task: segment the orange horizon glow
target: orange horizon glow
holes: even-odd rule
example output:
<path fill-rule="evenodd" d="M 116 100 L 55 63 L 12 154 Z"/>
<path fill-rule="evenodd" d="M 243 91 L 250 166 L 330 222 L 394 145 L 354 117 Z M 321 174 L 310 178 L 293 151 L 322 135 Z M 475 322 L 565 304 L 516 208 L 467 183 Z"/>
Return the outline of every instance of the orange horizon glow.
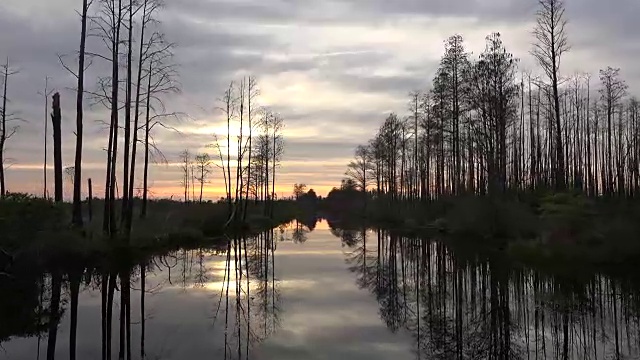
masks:
<path fill-rule="evenodd" d="M 164 199 L 183 200 L 184 196 L 184 187 L 172 180 L 155 180 L 150 178 L 148 197 L 151 199 Z M 25 182 L 21 183 L 9 182 L 7 188 L 8 192 L 24 193 L 36 196 L 42 196 L 43 190 L 42 182 Z M 216 179 L 214 183 L 205 184 L 203 191 L 203 200 L 209 200 L 216 201 L 227 196 L 223 180 Z M 313 189 L 318 196 L 326 197 L 333 188 L 339 186 L 339 182 L 334 183 L 325 180 L 324 183 L 314 184 L 302 181 L 298 182 L 306 184 L 306 191 Z M 275 192 L 278 199 L 293 197 L 293 188 L 295 183 L 289 179 L 276 184 Z M 99 181 L 93 183 L 93 196 L 100 199 L 104 193 L 104 184 Z M 189 199 L 199 199 L 200 195 L 200 184 L 196 182 L 194 187 L 189 186 Z M 64 199 L 70 199 L 73 190 L 72 183 L 65 181 L 63 185 L 63 195 Z M 138 197 L 142 197 L 141 183 L 134 188 L 134 196 Z M 86 186 L 81 189 L 83 198 L 88 196 Z M 50 183 L 47 190 L 48 193 L 52 194 L 54 184 Z M 235 188 L 232 186 L 232 193 L 235 193 Z M 118 198 L 120 189 L 116 189 Z"/>
<path fill-rule="evenodd" d="M 184 187 L 180 186 L 161 186 L 151 190 L 154 194 L 149 198 L 156 199 L 165 199 L 173 197 L 174 200 L 181 200 L 184 196 Z M 203 200 L 209 200 L 216 201 L 227 196 L 224 185 L 216 186 L 204 186 L 203 193 Z M 284 184 L 280 185 L 276 185 L 276 193 L 278 199 L 292 197 L 294 184 Z M 313 189 L 319 197 L 320 196 L 324 197 L 336 186 L 328 185 L 323 185 L 315 186 L 307 185 L 307 191 Z M 190 200 L 195 192 L 195 199 L 199 199 L 200 192 L 200 188 L 197 183 L 193 192 L 190 187 L 189 191 Z M 233 194 L 236 190 L 232 190 Z"/>

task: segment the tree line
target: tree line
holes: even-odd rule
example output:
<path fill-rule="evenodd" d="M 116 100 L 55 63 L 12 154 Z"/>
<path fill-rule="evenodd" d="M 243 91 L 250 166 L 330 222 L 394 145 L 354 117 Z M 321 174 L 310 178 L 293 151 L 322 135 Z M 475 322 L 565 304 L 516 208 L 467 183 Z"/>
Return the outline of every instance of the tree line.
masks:
<path fill-rule="evenodd" d="M 566 29 L 567 19 L 563 0 L 540 0 L 533 32 L 534 40 L 531 53 L 539 65 L 540 74 L 518 70 L 519 59 L 507 50 L 499 32 L 487 36 L 484 50 L 476 60 L 467 52 L 463 37 L 456 34 L 446 40 L 444 53 L 429 90 L 410 92 L 408 104 L 408 115 L 403 117 L 393 113 L 386 118 L 373 138 L 356 149 L 354 159 L 348 165 L 346 186 L 395 200 L 428 200 L 447 195 L 472 194 L 498 196 L 511 192 L 547 190 L 560 191 L 577 190 L 592 196 L 636 197 L 640 190 L 639 101 L 627 95 L 628 88 L 618 68 L 610 67 L 600 70 L 597 81 L 589 74 L 561 75 L 561 61 L 570 48 Z"/>

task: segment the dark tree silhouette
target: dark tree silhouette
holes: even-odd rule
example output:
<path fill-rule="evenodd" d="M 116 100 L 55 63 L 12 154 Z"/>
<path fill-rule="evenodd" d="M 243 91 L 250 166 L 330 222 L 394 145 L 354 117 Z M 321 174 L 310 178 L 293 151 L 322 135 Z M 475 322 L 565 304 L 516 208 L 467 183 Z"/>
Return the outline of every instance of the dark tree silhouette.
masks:
<path fill-rule="evenodd" d="M 87 31 L 88 11 L 92 1 L 82 0 L 81 27 L 81 35 L 78 59 L 77 82 L 76 109 L 76 143 L 74 169 L 73 207 L 72 220 L 75 226 L 81 227 L 83 225 L 81 191 L 82 183 L 82 162 L 83 140 L 83 112 L 85 59 Z"/>
<path fill-rule="evenodd" d="M 612 130 L 612 123 L 615 112 L 621 100 L 626 94 L 627 86 L 624 81 L 620 77 L 619 73 L 621 69 L 608 67 L 606 70 L 600 70 L 600 79 L 602 86 L 600 90 L 601 100 L 604 104 L 607 117 L 607 148 L 606 155 L 607 167 L 606 172 L 607 172 L 605 188 L 607 194 L 614 194 L 614 173 L 613 169 L 614 161 L 612 155 L 612 141 L 615 135 Z M 623 183 L 623 178 L 618 170 L 617 177 L 619 181 L 618 191 L 624 194 Z M 622 125 L 623 118 L 619 117 L 619 125 Z M 618 133 L 621 137 L 623 132 L 619 129 Z M 618 169 L 621 164 L 618 158 Z M 622 146 L 621 141 L 618 146 Z M 623 155 L 620 151 L 618 154 Z"/>
<path fill-rule="evenodd" d="M 516 61 L 511 54 L 505 50 L 500 35 L 496 33 L 487 37 L 487 45 L 485 50 L 471 72 L 469 98 L 471 107 L 476 115 L 476 120 L 471 125 L 471 130 L 480 153 L 475 155 L 481 156 L 484 167 L 482 171 L 489 180 L 488 188 L 489 194 L 505 193 L 507 184 L 507 155 L 509 151 L 507 137 L 516 120 L 516 102 L 519 90 L 515 80 L 516 68 Z"/>
<path fill-rule="evenodd" d="M 203 198 L 203 194 L 204 184 L 209 181 L 209 176 L 211 173 L 211 159 L 208 153 L 201 153 L 203 154 L 196 155 L 195 159 L 197 170 L 196 180 L 200 183 L 200 189 L 199 202 L 202 203 Z"/>
<path fill-rule="evenodd" d="M 190 151 L 188 149 L 184 149 L 179 155 L 181 174 L 182 176 L 180 184 L 183 186 L 184 192 L 184 197 L 183 199 L 185 203 L 189 203 L 190 174 L 190 170 L 192 162 L 191 155 Z"/>
<path fill-rule="evenodd" d="M 53 96 L 52 107 L 52 114 L 51 114 L 53 133 L 54 159 L 54 198 L 55 202 L 63 202 L 63 177 L 62 154 L 61 124 L 62 119 L 60 105 L 60 94 L 56 92 Z"/>
<path fill-rule="evenodd" d="M 563 0 L 539 0 L 539 9 L 537 13 L 536 26 L 533 33 L 536 39 L 532 52 L 532 54 L 538 62 L 551 82 L 552 91 L 554 124 L 555 128 L 554 134 L 555 148 L 555 153 L 557 164 L 555 167 L 555 185 L 558 190 L 563 190 L 565 186 L 565 155 L 563 151 L 563 143 L 561 117 L 559 86 L 559 72 L 562 55 L 570 49 L 566 32 L 566 27 L 567 21 L 565 15 L 565 8 Z"/>
<path fill-rule="evenodd" d="M 118 147 L 119 113 L 119 93 L 120 75 L 119 71 L 120 63 L 121 31 L 125 10 L 121 0 L 101 0 L 98 15 L 93 18 L 94 31 L 102 38 L 109 54 L 101 57 L 111 64 L 111 77 L 104 80 L 100 84 L 110 89 L 102 89 L 106 104 L 110 109 L 110 119 L 107 152 L 104 204 L 103 219 L 103 231 L 112 237 L 116 236 L 116 214 L 115 210 L 116 190 L 116 174 Z"/>
<path fill-rule="evenodd" d="M 370 152 L 368 148 L 364 146 L 357 146 L 355 153 L 355 159 L 348 164 L 346 173 L 345 174 L 357 184 L 358 189 L 364 193 L 368 192 L 368 187 L 372 180 L 370 175 L 372 170 L 372 166 Z"/>
<path fill-rule="evenodd" d="M 7 57 L 5 64 L 0 65 L 0 69 L 2 77 L 2 95 L 0 111 L 0 199 L 5 197 L 6 193 L 5 174 L 5 155 L 6 143 L 18 130 L 17 126 L 11 126 L 10 123 L 16 120 L 14 114 L 8 112 L 8 87 L 10 76 L 17 74 L 17 71 L 11 69 L 10 66 L 9 60 Z"/>
<path fill-rule="evenodd" d="M 293 190 L 294 198 L 297 200 L 301 199 L 300 198 L 305 192 L 307 188 L 307 185 L 305 184 L 296 184 L 298 183 L 294 184 Z"/>
<path fill-rule="evenodd" d="M 638 112 L 638 101 L 634 98 L 626 99 L 628 89 L 619 69 L 611 68 L 600 71 L 599 97 L 592 95 L 591 75 L 579 73 L 561 80 L 560 68 L 562 56 L 569 50 L 564 3 L 559 0 L 540 0 L 534 32 L 535 43 L 531 52 L 545 75 L 537 77 L 529 70 L 519 76 L 518 59 L 506 50 L 499 33 L 488 35 L 485 51 L 473 62 L 465 52 L 461 36 L 455 35 L 446 40 L 445 53 L 433 79 L 430 92 L 413 91 L 409 97 L 409 115 L 404 119 L 393 112 L 385 119 L 375 135 L 365 146 L 359 147 L 355 158 L 347 167 L 348 175 L 360 184 L 366 175 L 374 188 L 364 199 L 375 199 L 379 211 L 412 203 L 416 199 L 425 202 L 451 195 L 474 194 L 479 195 L 510 194 L 528 192 L 535 194 L 552 190 L 563 192 L 570 189 L 593 197 L 616 194 L 621 197 L 636 197 L 640 187 L 640 152 Z M 366 148 L 370 158 L 370 169 L 365 173 L 360 149 Z"/>

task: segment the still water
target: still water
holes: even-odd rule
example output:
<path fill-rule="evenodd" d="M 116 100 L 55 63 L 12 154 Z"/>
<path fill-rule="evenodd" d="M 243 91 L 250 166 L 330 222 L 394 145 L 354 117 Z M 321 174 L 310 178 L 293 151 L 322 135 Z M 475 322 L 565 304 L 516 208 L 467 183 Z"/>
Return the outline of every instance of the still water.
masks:
<path fill-rule="evenodd" d="M 324 221 L 305 225 L 295 223 L 249 239 L 235 239 L 217 249 L 181 250 L 116 270 L 80 269 L 76 274 L 62 273 L 56 282 L 52 274 L 42 274 L 17 265 L 11 276 L 0 277 L 0 359 L 45 359 L 55 353 L 55 359 L 68 359 L 75 338 L 76 359 L 100 359 L 109 352 L 112 358 L 130 355 L 130 359 L 396 359 L 581 359 L 640 358 L 640 298 L 637 277 L 610 277 L 585 271 L 564 272 L 523 268 L 506 260 L 472 252 L 456 252 L 437 239 L 404 238 L 379 230 L 340 230 Z M 76 297 L 73 284 L 80 285 Z M 55 288 L 61 289 L 58 302 Z"/>

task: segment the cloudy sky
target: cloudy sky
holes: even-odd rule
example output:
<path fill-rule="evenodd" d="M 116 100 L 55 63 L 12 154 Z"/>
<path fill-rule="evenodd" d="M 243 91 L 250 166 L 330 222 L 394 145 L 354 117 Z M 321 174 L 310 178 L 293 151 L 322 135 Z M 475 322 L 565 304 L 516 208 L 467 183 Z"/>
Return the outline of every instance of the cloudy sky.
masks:
<path fill-rule="evenodd" d="M 167 0 L 161 16 L 166 37 L 179 45 L 176 51 L 183 92 L 166 100 L 169 110 L 189 113 L 189 119 L 173 124 L 182 133 L 158 132 L 155 137 L 170 164 L 153 166 L 151 186 L 155 196 L 180 196 L 178 153 L 187 147 L 193 152 L 204 152 L 221 122 L 221 114 L 216 112 L 216 102 L 230 81 L 249 75 L 257 76 L 261 93 L 260 103 L 278 111 L 286 120 L 286 147 L 279 180 L 279 193 L 289 196 L 293 182 L 303 182 L 323 194 L 339 183 L 355 147 L 372 136 L 379 124 L 389 112 L 405 113 L 408 92 L 415 89 L 427 89 L 443 51 L 443 40 L 457 32 L 464 36 L 468 50 L 476 57 L 484 47 L 484 37 L 492 32 L 501 32 L 508 50 L 521 59 L 521 70 L 538 71 L 529 54 L 536 0 Z M 81 0 L 0 0 L 0 59 L 9 56 L 13 67 L 20 72 L 9 79 L 8 111 L 21 117 L 20 132 L 7 143 L 7 181 L 9 190 L 42 193 L 42 184 L 44 101 L 41 95 L 45 77 L 50 76 L 50 86 L 61 92 L 63 104 L 64 165 L 73 163 L 73 79 L 59 66 L 57 54 L 72 54 L 78 47 L 80 22 L 75 10 L 81 6 Z M 619 67 L 632 92 L 640 92 L 640 27 L 637 22 L 640 12 L 640 0 L 567 0 L 568 30 L 572 49 L 563 60 L 562 71 L 565 76 L 579 71 L 597 74 L 598 69 L 608 66 Z M 85 131 L 85 176 L 94 178 L 96 192 L 101 193 L 107 133 L 99 121 L 106 120 L 104 108 L 87 108 Z M 97 61 L 90 70 L 86 87 L 95 88 L 95 76 L 104 75 L 104 65 Z M 207 197 L 219 196 L 224 182 L 217 175 L 207 191 Z M 90 51 L 100 51 L 99 44 L 90 40 Z"/>

